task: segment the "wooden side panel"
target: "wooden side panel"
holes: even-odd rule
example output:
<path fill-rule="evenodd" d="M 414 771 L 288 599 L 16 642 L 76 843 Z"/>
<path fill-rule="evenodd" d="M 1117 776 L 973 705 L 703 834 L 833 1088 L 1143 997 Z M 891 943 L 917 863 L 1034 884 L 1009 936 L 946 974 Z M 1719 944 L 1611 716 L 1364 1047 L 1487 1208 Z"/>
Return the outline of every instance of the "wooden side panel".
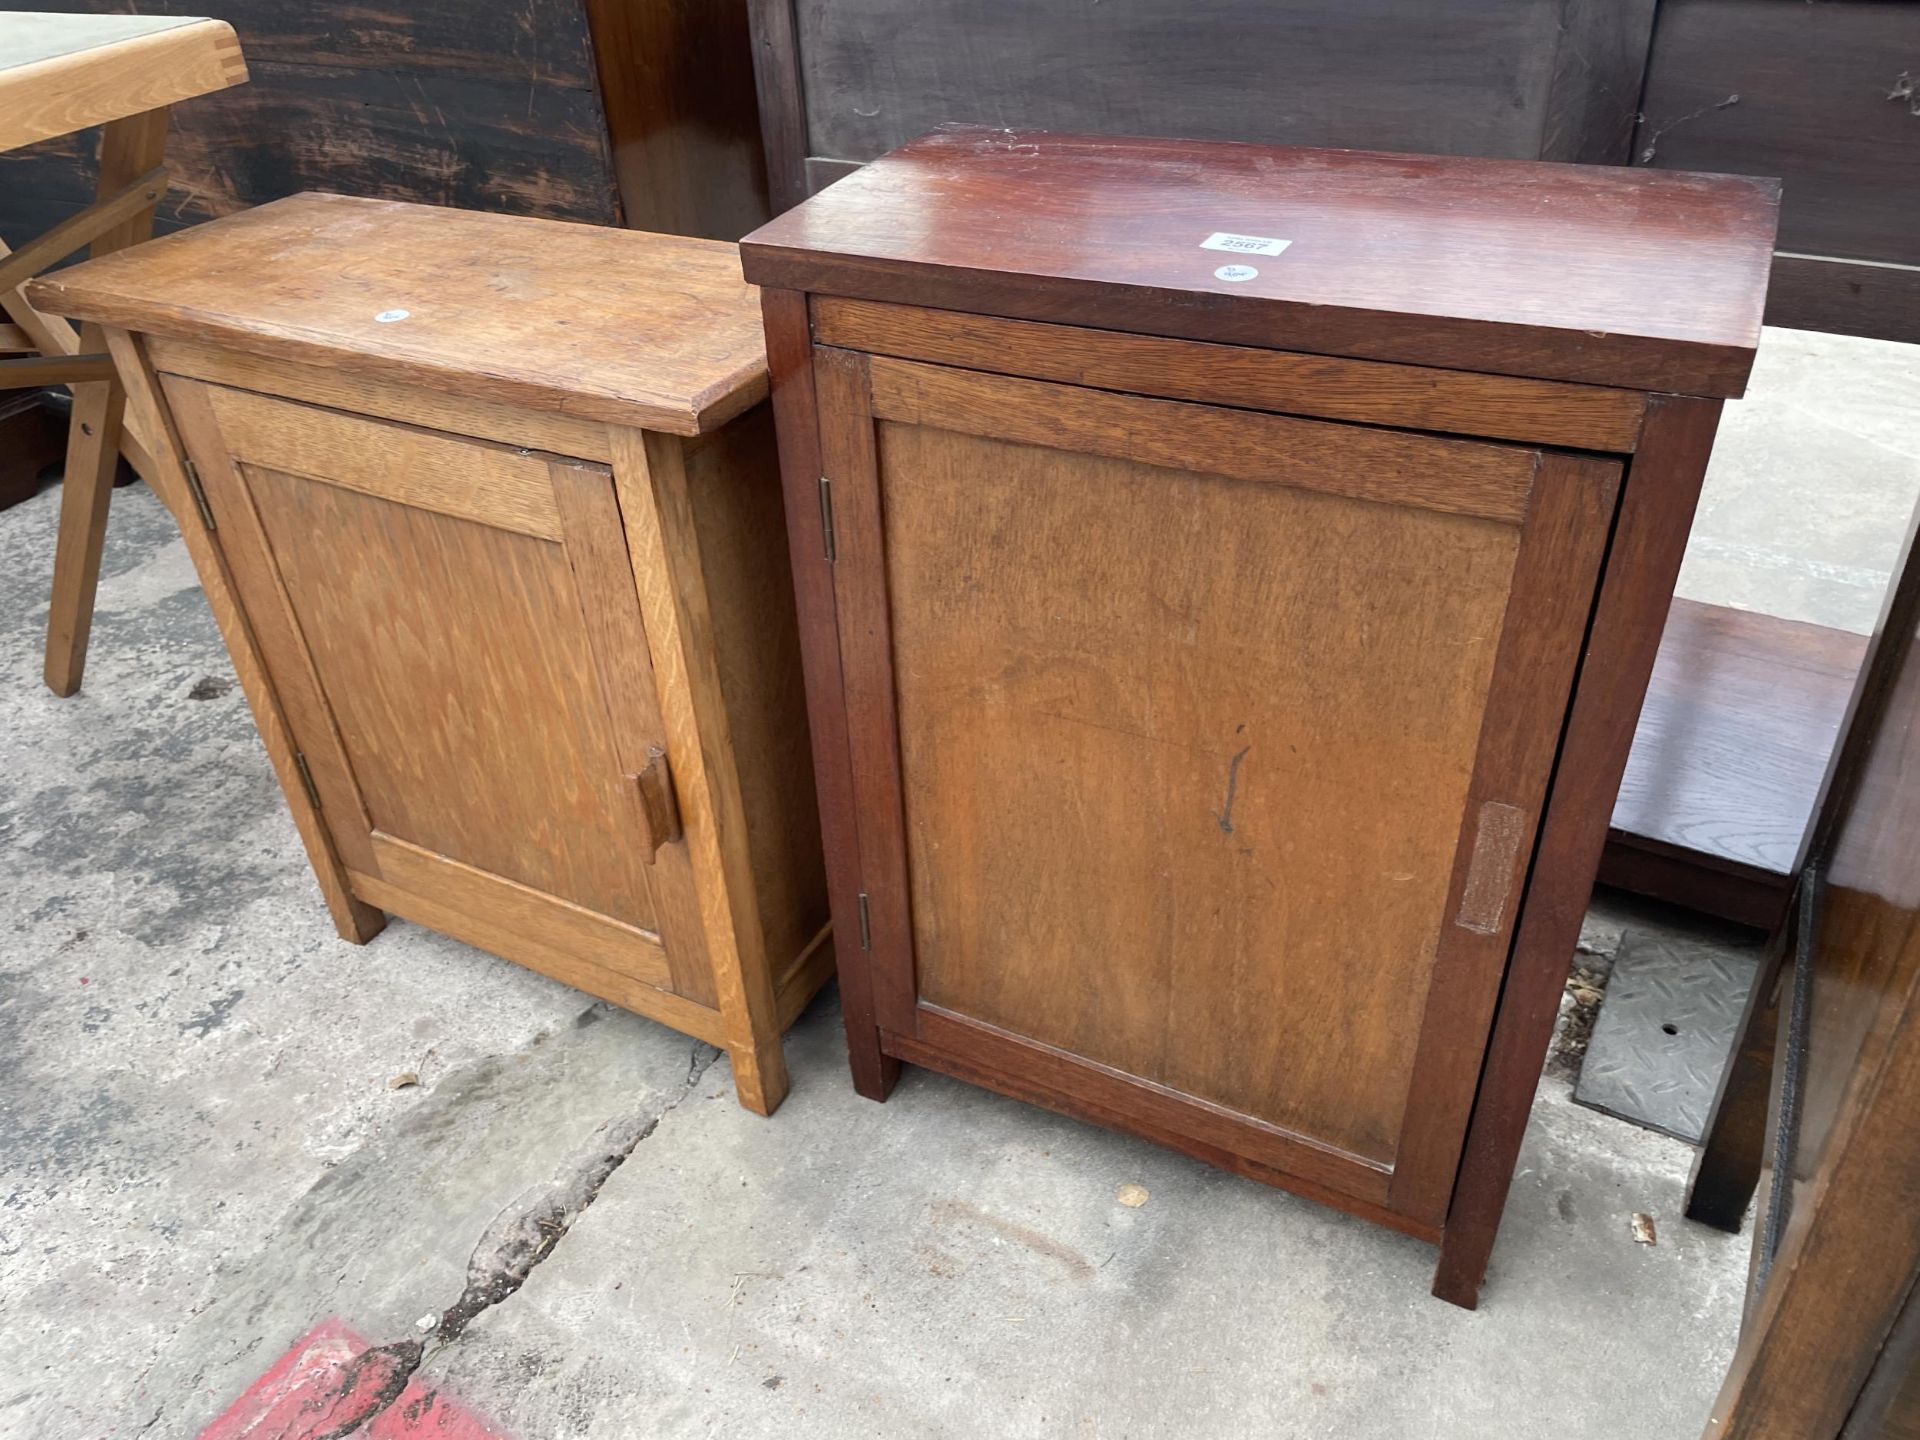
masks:
<path fill-rule="evenodd" d="M 830 920 L 792 580 L 771 406 L 761 405 L 710 438 L 687 447 L 687 489 L 700 550 L 709 580 L 712 632 L 743 802 L 748 842 L 768 961 L 777 977 L 802 956 Z"/>
<path fill-rule="evenodd" d="M 1440 928 L 1519 543 L 1510 525 L 885 422 L 878 451 L 918 979 L 925 1001 L 1385 1164 L 1394 1158 Z"/>
<path fill-rule="evenodd" d="M 1845 1422 L 1920 1273 L 1920 1151 L 1912 1118 L 1920 1101 L 1920 884 L 1913 861 L 1920 821 L 1920 680 L 1910 622 L 1903 632 L 1885 637 L 1897 651 L 1883 713 L 1875 717 L 1856 788 L 1838 818 L 1826 873 L 1824 920 L 1813 954 L 1804 1074 L 1791 1163 L 1791 1211 L 1782 1240 L 1714 1411 L 1708 1433 L 1734 1440 L 1834 1436 Z"/>

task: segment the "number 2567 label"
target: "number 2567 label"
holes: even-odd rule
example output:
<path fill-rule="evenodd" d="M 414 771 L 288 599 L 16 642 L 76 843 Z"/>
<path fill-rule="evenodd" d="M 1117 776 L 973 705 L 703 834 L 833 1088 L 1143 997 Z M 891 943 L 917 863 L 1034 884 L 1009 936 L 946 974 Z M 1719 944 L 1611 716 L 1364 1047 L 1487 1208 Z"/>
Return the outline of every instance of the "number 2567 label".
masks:
<path fill-rule="evenodd" d="M 1226 232 L 1215 232 L 1202 242 L 1200 248 L 1243 254 L 1266 255 L 1279 255 L 1291 244 L 1291 240 L 1238 234 Z"/>

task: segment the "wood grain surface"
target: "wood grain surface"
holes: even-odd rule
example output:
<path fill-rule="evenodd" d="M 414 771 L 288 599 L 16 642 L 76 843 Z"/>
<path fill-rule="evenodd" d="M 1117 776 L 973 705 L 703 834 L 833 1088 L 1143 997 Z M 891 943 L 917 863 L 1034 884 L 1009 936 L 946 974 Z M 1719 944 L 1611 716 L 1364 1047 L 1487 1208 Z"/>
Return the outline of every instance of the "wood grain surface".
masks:
<path fill-rule="evenodd" d="M 287 0 L 228 0 L 219 14 L 237 33 L 250 67 L 250 82 L 182 105 L 170 150 L 178 183 L 159 217 L 163 232 L 307 190 L 342 190 L 375 197 L 615 225 L 622 211 L 583 0 L 529 0 L 512 7 L 470 5 L 458 0 L 410 0 L 406 5 L 342 9 Z M 83 134 L 0 155 L 0 231 L 32 233 L 82 206 L 90 193 L 91 147 Z M 97 13 L 128 8 L 127 0 L 0 0 L 5 7 Z M 192 14 L 198 0 L 139 0 L 143 13 Z"/>
<path fill-rule="evenodd" d="M 347 748 L 354 779 L 376 830 L 633 925 L 655 929 L 655 908 L 633 850 L 604 843 L 634 828 L 567 557 L 554 542 L 457 520 L 262 468 L 245 469 L 278 568 Z M 432 629 L 391 625 L 386 617 L 411 612 L 436 618 Z"/>
<path fill-rule="evenodd" d="M 874 416 L 884 420 L 1185 469 L 1202 454 L 1209 471 L 1234 478 L 1514 523 L 1524 515 L 1538 463 L 1531 451 L 1214 407 L 1183 404 L 879 358 L 870 365 Z"/>
<path fill-rule="evenodd" d="M 633 228 L 735 241 L 770 215 L 745 0 L 584 0 L 625 224 Z"/>
<path fill-rule="evenodd" d="M 1414 429 L 1522 440 L 1619 453 L 1636 445 L 1646 398 L 1637 392 L 1194 342 L 823 296 L 811 302 L 813 329 L 818 343 L 889 356 L 1091 387 Z"/>
<path fill-rule="evenodd" d="M 746 273 L 754 283 L 1011 317 L 1484 372 L 1713 395 L 1741 394 L 1757 342 L 1779 198 L 1774 181 L 1527 163 L 947 127 L 892 153 L 763 227 L 742 243 Z M 1281 254 L 1233 254 L 1203 245 L 1216 232 L 1289 241 Z M 1215 275 L 1224 263 L 1256 272 L 1240 281 Z"/>
<path fill-rule="evenodd" d="M 76 132 L 246 82 L 249 72 L 233 27 L 218 19 L 178 21 L 166 18 L 0 13 L 0 153 Z"/>
<path fill-rule="evenodd" d="M 1692 872 L 1716 872 L 1764 886 L 1772 893 L 1775 920 L 1796 871 L 1821 785 L 1866 647 L 1865 638 L 1844 631 L 1678 598 L 1674 599 L 1613 816 L 1602 878 L 1622 881 L 1635 889 L 1652 882 L 1659 897 L 1685 904 L 1707 891 L 1707 908 L 1715 909 L 1708 882 Z M 1669 862 L 1655 874 L 1635 867 L 1622 851 L 1634 851 Z M 1764 919 L 1745 912 L 1727 917 L 1762 924 Z"/>
<path fill-rule="evenodd" d="M 233 389 L 303 401 L 329 409 L 394 420 L 520 448 L 533 448 L 586 460 L 609 462 L 612 454 L 607 426 L 600 422 L 515 408 L 508 404 L 453 395 L 441 389 L 361 378 L 348 370 L 276 360 L 195 341 L 152 337 L 147 346 L 156 368 L 165 373 L 200 379 Z"/>
<path fill-rule="evenodd" d="M 1009 0 L 755 0 L 756 56 L 770 161 L 798 182 L 783 206 L 938 123 L 952 122 L 1288 144 L 1324 144 L 1624 164 L 1653 20 L 1654 0 L 1488 0 L 1465 11 L 1407 0 L 1370 0 L 1366 5 L 1270 5 L 1241 0 L 1132 0 L 1125 6 L 1040 6 Z"/>
<path fill-rule="evenodd" d="M 747 1108 L 769 1116 L 787 1095 L 790 1081 L 782 1050 L 773 969 L 788 957 L 771 958 L 757 894 L 741 769 L 733 762 L 730 723 L 714 640 L 712 582 L 693 510 L 685 445 L 672 437 L 616 430 L 614 476 L 660 696 L 667 749 L 674 757 L 687 856 L 740 1101 Z"/>
<path fill-rule="evenodd" d="M 1719 401 L 1662 396 L 1653 398 L 1641 446 L 1628 469 L 1534 856 L 1533 864 L 1449 1206 L 1433 1290 L 1439 1297 L 1472 1309 L 1478 1300 L 1604 843 L 1608 818 L 1624 771 L 1719 419 Z"/>
<path fill-rule="evenodd" d="M 126 397 L 122 383 L 112 376 L 74 386 L 43 666 L 44 681 L 56 695 L 71 696 L 82 683 L 113 481 L 123 451 L 150 471 L 159 436 L 143 434 L 143 421 L 126 422 Z M 131 190 L 142 200 L 156 187 L 147 182 L 160 166 L 164 154 L 169 112 L 157 107 L 110 121 L 101 131 L 98 191 L 102 201 Z M 21 322 L 34 322 L 44 355 L 97 354 L 105 347 L 104 329 L 94 322 L 84 325 L 67 349 L 68 333 L 28 304 L 7 307 Z M 151 233 L 154 212 L 150 201 L 127 212 L 93 239 L 88 253 L 102 258 L 142 243 Z M 0 293 L 25 298 L 17 282 Z"/>
<path fill-rule="evenodd" d="M 1705 1433 L 1730 1440 L 1847 1436 L 1867 1440 L 1911 1433 L 1913 1414 L 1909 1375 L 1916 1351 L 1910 1308 L 1920 1269 L 1920 1150 L 1912 1118 L 1920 1100 L 1920 886 L 1912 863 L 1920 820 L 1920 671 L 1912 610 L 1893 605 L 1876 639 L 1872 701 L 1849 740 L 1859 759 L 1836 796 L 1827 831 L 1813 858 L 1819 872 L 1819 923 L 1805 954 L 1804 1060 L 1797 1097 L 1776 1091 L 1770 1118 L 1779 1147 L 1772 1158 L 1784 1172 L 1773 1196 L 1785 1208 L 1784 1226 Z M 1895 588 L 1913 599 L 1911 560 Z"/>
<path fill-rule="evenodd" d="M 1773 175 L 1785 182 L 1779 248 L 1799 253 L 1920 265 L 1920 230 L 1916 230 L 1915 194 L 1920 191 L 1920 118 L 1894 92 L 1920 68 L 1920 14 L 1912 5 L 1863 0 L 1829 0 L 1817 5 L 1778 5 L 1740 0 L 1663 0 L 1658 12 L 1634 161 L 1662 168 Z"/>
<path fill-rule="evenodd" d="M 300 195 L 42 279 L 30 289 L 36 302 L 53 311 L 162 336 L 217 342 L 227 348 L 545 412 L 691 435 L 713 428 L 766 397 L 764 351 L 754 293 L 742 280 L 733 248 L 723 243 L 329 195 Z"/>
<path fill-rule="evenodd" d="M 874 980 L 862 905 L 855 794 L 848 737 L 849 726 L 838 638 L 837 605 L 823 500 L 824 436 L 804 294 L 765 289 L 762 294 L 790 561 L 793 575 L 809 734 L 833 928 L 836 936 L 835 962 L 853 1082 L 859 1094 L 883 1102 L 897 1083 L 901 1064 L 881 1047 Z"/>
<path fill-rule="evenodd" d="M 1416 1007 L 1437 938 L 1516 549 L 1511 529 L 1476 521 L 925 429 L 883 423 L 879 440 L 917 978 L 926 1002 L 1379 1161 L 1393 1160 L 1418 1035 Z"/>

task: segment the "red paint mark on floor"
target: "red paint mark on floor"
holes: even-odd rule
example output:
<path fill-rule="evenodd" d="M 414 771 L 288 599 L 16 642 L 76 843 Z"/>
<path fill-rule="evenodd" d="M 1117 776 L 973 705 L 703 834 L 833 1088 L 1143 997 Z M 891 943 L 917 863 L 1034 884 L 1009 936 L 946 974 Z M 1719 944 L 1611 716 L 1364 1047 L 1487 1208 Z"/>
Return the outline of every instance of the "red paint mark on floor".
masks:
<path fill-rule="evenodd" d="M 458 1402 L 410 1377 L 390 1404 L 382 1404 L 405 1369 L 405 1358 L 373 1346 L 337 1318 L 330 1318 L 303 1336 L 220 1417 L 200 1433 L 199 1440 L 316 1440 L 325 1436 L 351 1436 L 358 1440 L 512 1440 L 506 1433 L 487 1424 Z"/>

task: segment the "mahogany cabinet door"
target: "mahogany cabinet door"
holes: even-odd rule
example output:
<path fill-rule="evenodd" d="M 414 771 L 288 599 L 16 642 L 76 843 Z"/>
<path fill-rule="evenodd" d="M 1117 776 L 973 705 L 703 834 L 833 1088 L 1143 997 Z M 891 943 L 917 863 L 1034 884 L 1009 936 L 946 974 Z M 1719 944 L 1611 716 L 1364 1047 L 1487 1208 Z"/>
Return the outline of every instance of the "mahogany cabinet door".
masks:
<path fill-rule="evenodd" d="M 1338 1196 L 1428 1234 L 1442 1222 L 1613 513 L 1619 466 L 1541 450 L 1120 394 L 818 348 L 815 369 L 871 978 L 886 1049 L 1174 1143 L 1284 1184 Z"/>
<path fill-rule="evenodd" d="M 684 847 L 662 841 L 657 811 L 665 748 L 646 639 L 609 469 L 168 375 L 163 382 L 216 524 L 216 535 L 337 851 L 359 897 L 618 1000 L 636 983 L 714 1002 Z"/>

